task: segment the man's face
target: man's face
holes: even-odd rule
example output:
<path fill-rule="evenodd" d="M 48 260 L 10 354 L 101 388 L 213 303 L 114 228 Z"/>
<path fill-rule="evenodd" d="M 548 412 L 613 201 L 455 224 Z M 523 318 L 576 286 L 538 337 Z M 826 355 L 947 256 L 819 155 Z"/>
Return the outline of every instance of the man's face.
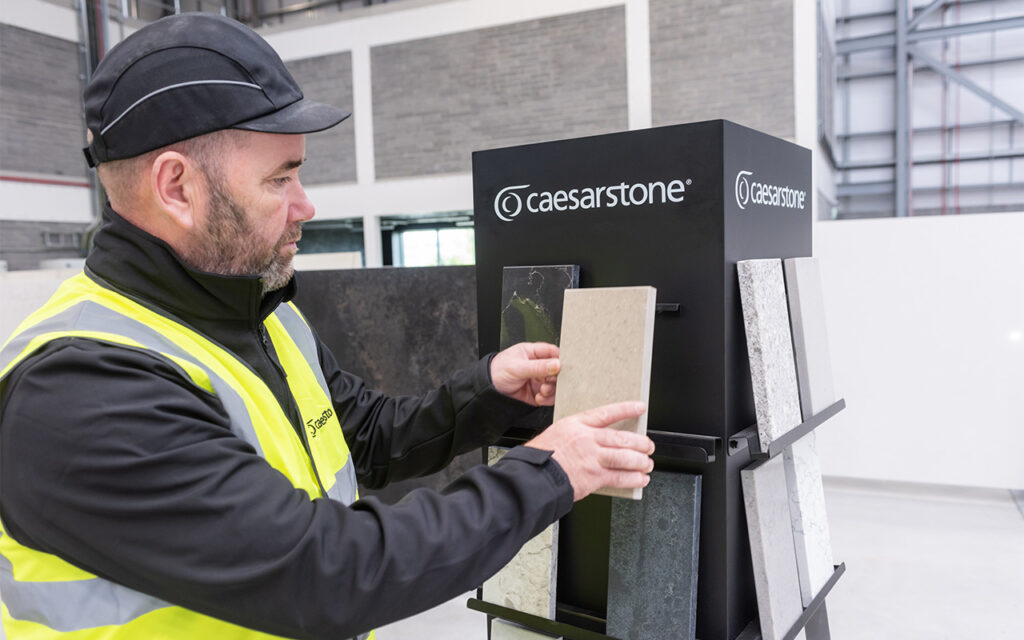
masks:
<path fill-rule="evenodd" d="M 190 246 L 182 255 L 194 268 L 224 275 L 258 275 L 263 277 L 263 292 L 276 290 L 286 285 L 293 273 L 292 260 L 297 250 L 296 243 L 301 235 L 301 224 L 314 216 L 314 210 L 298 179 L 298 169 L 304 159 L 305 141 L 303 135 L 282 135 L 240 131 L 241 145 L 225 145 L 223 156 L 214 163 L 219 168 L 206 170 L 207 203 L 205 215 L 201 217 Z"/>

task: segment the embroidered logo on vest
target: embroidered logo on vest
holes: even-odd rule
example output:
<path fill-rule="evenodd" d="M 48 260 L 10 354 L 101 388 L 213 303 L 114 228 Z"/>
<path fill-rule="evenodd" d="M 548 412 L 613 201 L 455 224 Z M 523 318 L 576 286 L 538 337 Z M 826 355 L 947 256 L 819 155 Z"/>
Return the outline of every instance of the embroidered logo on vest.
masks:
<path fill-rule="evenodd" d="M 310 438 L 316 438 L 319 430 L 323 428 L 334 414 L 332 409 L 328 408 L 317 418 L 307 420 L 306 424 Z"/>

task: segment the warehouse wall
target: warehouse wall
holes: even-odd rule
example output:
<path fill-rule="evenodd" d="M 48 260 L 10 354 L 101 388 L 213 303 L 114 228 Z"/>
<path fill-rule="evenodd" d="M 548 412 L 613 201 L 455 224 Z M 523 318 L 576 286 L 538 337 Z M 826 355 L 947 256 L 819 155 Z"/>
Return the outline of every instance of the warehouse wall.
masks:
<path fill-rule="evenodd" d="M 81 114 L 78 53 L 76 43 L 5 24 L 0 24 L 0 170 L 82 177 L 86 176 L 86 165 L 81 153 L 83 142 L 83 122 Z"/>
<path fill-rule="evenodd" d="M 652 104 L 654 126 L 723 118 L 787 139 L 794 138 L 794 2 L 790 0 L 728 0 L 717 2 L 706 0 L 650 0 Z"/>
<path fill-rule="evenodd" d="M 479 149 L 598 134 L 627 127 L 627 107 L 624 8 L 611 8 L 535 20 L 376 47 L 371 50 L 376 177 L 387 178 L 470 171 L 471 152 Z"/>
<path fill-rule="evenodd" d="M 302 172 L 302 182 L 307 185 L 353 182 L 356 178 L 354 129 L 349 121 L 344 125 L 307 136 L 307 163 Z M 352 65 L 350 52 L 344 52 L 289 61 L 287 67 L 300 86 L 306 98 L 334 105 L 347 106 L 352 105 Z"/>

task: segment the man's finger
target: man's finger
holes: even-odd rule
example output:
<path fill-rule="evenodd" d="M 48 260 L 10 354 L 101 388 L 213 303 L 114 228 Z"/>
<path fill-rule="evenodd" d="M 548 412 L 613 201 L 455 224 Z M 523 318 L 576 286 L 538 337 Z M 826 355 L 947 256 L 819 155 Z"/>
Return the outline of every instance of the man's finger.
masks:
<path fill-rule="evenodd" d="M 653 470 L 653 460 L 646 454 L 636 450 L 621 448 L 602 448 L 598 454 L 598 460 L 602 467 L 612 470 L 635 471 L 647 473 Z"/>
<path fill-rule="evenodd" d="M 509 363 L 508 369 L 508 373 L 521 380 L 534 379 L 545 379 L 550 376 L 557 374 L 560 369 L 560 361 L 556 358 L 546 358 L 548 359 L 530 360 L 520 360 L 513 363 Z"/>
<path fill-rule="evenodd" d="M 541 342 L 525 343 L 527 351 L 533 359 L 541 359 L 558 358 L 559 354 L 559 350 L 558 346 L 552 344 Z"/>
<path fill-rule="evenodd" d="M 600 406 L 577 414 L 578 419 L 584 424 L 597 428 L 604 428 L 619 421 L 640 416 L 646 411 L 646 406 L 643 402 L 627 401 Z"/>
<path fill-rule="evenodd" d="M 608 473 L 602 486 L 606 488 L 642 488 L 647 486 L 650 481 L 650 476 L 645 473 L 634 471 L 613 471 Z"/>

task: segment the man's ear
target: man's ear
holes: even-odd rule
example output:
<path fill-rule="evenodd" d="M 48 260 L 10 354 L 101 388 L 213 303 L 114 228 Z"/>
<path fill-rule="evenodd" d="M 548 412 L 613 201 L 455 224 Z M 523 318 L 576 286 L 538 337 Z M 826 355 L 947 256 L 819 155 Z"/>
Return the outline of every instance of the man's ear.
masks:
<path fill-rule="evenodd" d="M 156 158 L 151 166 L 150 177 L 152 191 L 157 205 L 167 218 L 167 222 L 183 231 L 191 231 L 199 222 L 199 215 L 205 193 L 205 178 L 199 167 L 187 157 L 177 151 L 165 151 Z"/>

